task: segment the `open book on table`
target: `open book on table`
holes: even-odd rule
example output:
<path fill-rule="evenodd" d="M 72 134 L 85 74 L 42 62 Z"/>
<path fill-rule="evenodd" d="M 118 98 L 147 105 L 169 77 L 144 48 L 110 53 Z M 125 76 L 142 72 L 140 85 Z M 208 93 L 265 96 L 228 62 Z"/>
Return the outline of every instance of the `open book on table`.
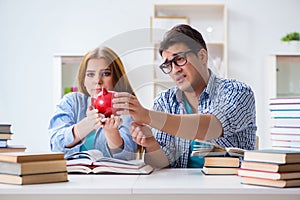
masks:
<path fill-rule="evenodd" d="M 85 151 L 72 154 L 67 157 L 67 169 L 68 173 L 83 173 L 87 174 L 92 173 L 97 174 L 101 173 L 124 174 L 149 174 L 154 170 L 150 165 L 146 165 L 142 160 L 129 160 L 129 161 L 113 158 L 108 157 L 104 157 L 101 151 L 94 149 L 92 150 Z"/>
<path fill-rule="evenodd" d="M 227 147 L 225 148 L 221 146 L 220 145 L 205 141 L 198 141 L 204 144 L 196 148 L 195 147 L 192 153 L 193 156 L 204 156 L 202 157 L 211 156 L 224 156 L 239 157 L 243 157 L 244 155 L 245 150 L 240 148 L 232 147 Z"/>

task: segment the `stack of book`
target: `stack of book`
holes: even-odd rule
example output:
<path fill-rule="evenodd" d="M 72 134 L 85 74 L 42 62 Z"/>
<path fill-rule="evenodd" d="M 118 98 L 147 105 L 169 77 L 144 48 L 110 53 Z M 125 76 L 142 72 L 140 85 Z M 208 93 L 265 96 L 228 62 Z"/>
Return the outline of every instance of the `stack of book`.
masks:
<path fill-rule="evenodd" d="M 244 155 L 244 159 L 241 164 L 241 167 L 238 171 L 238 175 L 241 176 L 241 181 L 243 184 L 258 185 L 262 186 L 279 187 L 283 188 L 286 187 L 300 187 L 300 151 L 293 151 L 274 149 L 266 149 L 263 150 L 246 151 Z"/>
<path fill-rule="evenodd" d="M 12 136 L 11 138 L 12 134 L 10 126 L 11 128 L 11 125 L 9 124 L 0 124 L 0 148 L 6 148 L 8 143 L 8 142 L 6 141 L 11 140 Z"/>
<path fill-rule="evenodd" d="M 0 183 L 19 184 L 17 185 L 30 184 L 44 183 L 61 182 L 68 181 L 67 171 L 66 166 L 66 161 L 63 153 L 37 153 L 15 152 L 10 152 L 6 153 L 0 153 Z"/>
<path fill-rule="evenodd" d="M 204 157 L 205 160 L 203 169 L 202 170 L 204 174 L 209 175 L 236 175 L 238 171 L 240 165 L 239 158 L 237 157 L 228 157 L 214 156 L 210 156 L 208 157 Z"/>
<path fill-rule="evenodd" d="M 271 139 L 272 147 L 279 149 L 300 150 L 300 98 L 293 97 L 295 98 L 271 98 L 269 107 L 272 120 Z"/>
<path fill-rule="evenodd" d="M 12 134 L 11 129 L 11 124 L 0 124 L 0 152 L 24 152 L 26 148 L 22 145 L 10 145 L 9 146 L 8 141 L 12 139 L 13 132 Z"/>
<path fill-rule="evenodd" d="M 205 144 L 205 148 L 195 148 L 193 151 L 191 155 L 194 156 L 199 156 L 204 157 L 204 165 L 202 171 L 205 175 L 236 175 L 240 164 L 240 158 L 242 158 L 245 150 L 239 148 L 231 147 L 227 147 L 225 148 L 217 144 L 215 144 L 205 141 L 199 141 L 204 144 Z"/>

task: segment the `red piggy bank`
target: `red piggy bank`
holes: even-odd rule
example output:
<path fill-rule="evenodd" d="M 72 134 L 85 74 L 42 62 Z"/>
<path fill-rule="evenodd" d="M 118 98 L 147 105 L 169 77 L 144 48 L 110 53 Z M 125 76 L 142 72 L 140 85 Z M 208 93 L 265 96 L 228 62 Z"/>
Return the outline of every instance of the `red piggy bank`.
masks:
<path fill-rule="evenodd" d="M 96 98 L 92 98 L 92 103 L 94 107 L 94 108 L 98 109 L 99 113 L 106 115 L 104 116 L 106 117 L 110 117 L 113 113 L 114 115 L 116 111 L 117 110 L 112 107 L 112 103 L 113 93 L 115 92 L 109 91 L 106 90 L 108 89 L 102 88 L 102 90 L 98 95 Z"/>

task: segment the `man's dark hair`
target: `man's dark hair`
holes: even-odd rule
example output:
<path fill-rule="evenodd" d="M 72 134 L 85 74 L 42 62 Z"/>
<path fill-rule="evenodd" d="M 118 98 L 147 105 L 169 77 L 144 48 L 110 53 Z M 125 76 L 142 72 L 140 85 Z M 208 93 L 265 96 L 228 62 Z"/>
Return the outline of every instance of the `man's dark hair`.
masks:
<path fill-rule="evenodd" d="M 167 32 L 164 36 L 163 41 L 160 43 L 159 52 L 161 56 L 163 51 L 167 49 L 171 46 L 178 43 L 183 43 L 196 52 L 197 52 L 203 48 L 207 50 L 206 44 L 200 32 L 188 25 L 184 24 L 179 24 L 181 25 L 177 25 Z"/>

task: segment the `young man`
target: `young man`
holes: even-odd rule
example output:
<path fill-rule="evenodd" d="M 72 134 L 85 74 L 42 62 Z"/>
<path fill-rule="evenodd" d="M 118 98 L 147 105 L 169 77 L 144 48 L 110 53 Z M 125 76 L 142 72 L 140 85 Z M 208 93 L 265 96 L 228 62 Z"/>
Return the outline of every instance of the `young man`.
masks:
<path fill-rule="evenodd" d="M 114 107 L 119 108 L 118 114 L 130 114 L 135 121 L 131 127 L 131 133 L 135 142 L 145 147 L 146 152 L 145 157 L 146 162 L 156 167 L 203 167 L 203 159 L 191 156 L 192 150 L 202 145 L 195 142 L 195 140 L 207 140 L 225 147 L 237 147 L 249 150 L 254 149 L 255 145 L 255 137 L 257 128 L 256 121 L 255 101 L 253 92 L 250 87 L 243 83 L 229 79 L 218 78 L 207 66 L 208 56 L 206 44 L 199 32 L 188 25 L 178 25 L 168 31 L 160 45 L 160 53 L 164 61 L 160 66 L 160 69 L 171 77 L 176 84 L 176 87 L 171 88 L 159 94 L 155 100 L 153 110 L 149 110 L 142 107 L 137 98 L 127 93 L 116 93 L 114 101 Z M 144 125 L 150 125 L 153 129 L 153 135 L 149 128 Z"/>

